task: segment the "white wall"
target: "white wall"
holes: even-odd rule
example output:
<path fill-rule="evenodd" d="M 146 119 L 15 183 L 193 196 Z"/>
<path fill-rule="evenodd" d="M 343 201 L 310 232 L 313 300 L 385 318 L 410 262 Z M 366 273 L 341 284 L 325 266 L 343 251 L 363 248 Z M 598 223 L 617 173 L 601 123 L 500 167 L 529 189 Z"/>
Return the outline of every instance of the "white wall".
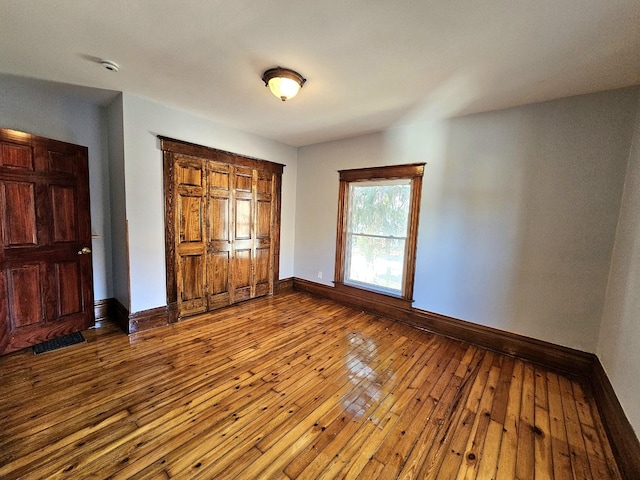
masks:
<path fill-rule="evenodd" d="M 164 228 L 163 159 L 157 135 L 161 135 L 279 163 L 286 165 L 283 173 L 280 278 L 293 276 L 293 260 L 297 149 L 293 147 L 224 126 L 197 116 L 139 97 L 125 93 L 123 99 L 126 215 L 128 226 L 131 297 L 130 311 L 135 312 L 166 305 L 166 270 L 165 265 Z"/>
<path fill-rule="evenodd" d="M 27 82 L 17 77 L 0 74 L 0 127 L 16 129 L 37 135 L 88 147 L 90 183 L 90 193 L 92 232 L 100 236 L 92 240 L 92 251 L 94 291 L 94 298 L 98 300 L 112 297 L 110 232 L 109 189 L 107 141 L 103 108 L 86 100 L 59 94 L 50 88 L 45 88 L 31 81 Z"/>
<path fill-rule="evenodd" d="M 111 189 L 110 204 L 112 232 L 111 231 L 113 297 L 117 299 L 125 308 L 130 309 L 129 272 L 128 244 L 126 216 L 125 177 L 124 142 L 123 105 L 122 93 L 107 106 L 107 125 L 109 152 L 109 177 Z"/>
<path fill-rule="evenodd" d="M 343 169 L 382 165 L 381 151 L 384 146 L 383 134 L 371 134 L 338 141 L 313 145 L 299 148 L 298 158 L 297 201 L 295 228 L 295 276 L 331 286 L 334 274 L 336 236 L 338 185 L 338 170 Z"/>
<path fill-rule="evenodd" d="M 630 140 L 638 95 L 637 90 L 624 90 L 571 98 L 448 120 L 425 120 L 377 134 L 304 147 L 299 149 L 295 266 L 296 276 L 331 285 L 334 268 L 338 178 L 337 169 L 426 161 L 424 174 L 414 295 L 415 307 L 588 351 L 595 352 Z"/>
<path fill-rule="evenodd" d="M 615 244 L 597 353 L 624 409 L 637 435 L 640 435 L 640 408 L 638 408 L 640 396 L 640 103 L 639 112 L 636 119 L 633 144 L 630 155 Z"/>

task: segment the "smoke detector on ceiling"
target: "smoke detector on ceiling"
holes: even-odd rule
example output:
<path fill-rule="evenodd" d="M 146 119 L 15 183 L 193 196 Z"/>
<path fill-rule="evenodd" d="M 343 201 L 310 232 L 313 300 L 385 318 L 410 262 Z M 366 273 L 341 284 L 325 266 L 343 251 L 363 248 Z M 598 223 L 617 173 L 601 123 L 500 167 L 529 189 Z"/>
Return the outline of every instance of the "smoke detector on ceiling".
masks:
<path fill-rule="evenodd" d="M 100 62 L 101 66 L 107 70 L 115 72 L 118 72 L 119 68 L 117 64 L 111 61 L 105 60 L 101 60 Z"/>

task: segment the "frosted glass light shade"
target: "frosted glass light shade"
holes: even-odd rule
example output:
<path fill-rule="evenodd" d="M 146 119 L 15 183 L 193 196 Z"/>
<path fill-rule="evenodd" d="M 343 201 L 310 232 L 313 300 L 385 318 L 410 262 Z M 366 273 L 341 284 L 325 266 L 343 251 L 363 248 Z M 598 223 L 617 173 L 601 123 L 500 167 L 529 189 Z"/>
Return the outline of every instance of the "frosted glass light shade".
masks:
<path fill-rule="evenodd" d="M 280 98 L 284 101 L 288 99 L 292 98 L 297 95 L 297 94 L 300 89 L 300 85 L 295 81 L 291 79 L 283 77 L 276 77 L 269 80 L 268 85 L 270 90 L 276 97 Z"/>
<path fill-rule="evenodd" d="M 306 81 L 300 74 L 292 70 L 278 67 L 265 71 L 263 76 L 263 80 L 270 90 L 275 96 L 283 101 L 285 101 L 296 96 L 303 85 Z"/>

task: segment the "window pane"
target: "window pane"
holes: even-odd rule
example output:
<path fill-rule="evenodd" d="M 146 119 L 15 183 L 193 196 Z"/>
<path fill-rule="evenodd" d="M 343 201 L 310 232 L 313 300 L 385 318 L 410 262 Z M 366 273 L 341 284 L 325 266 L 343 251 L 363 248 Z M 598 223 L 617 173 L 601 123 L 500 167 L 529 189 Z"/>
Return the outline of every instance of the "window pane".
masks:
<path fill-rule="evenodd" d="M 395 180 L 356 182 L 350 184 L 345 263 L 345 283 L 362 286 L 395 294 L 402 295 L 405 246 L 407 233 L 411 188 L 409 179 Z"/>
<path fill-rule="evenodd" d="M 411 188 L 408 180 L 392 181 L 352 183 L 350 189 L 349 232 L 370 234 L 375 235 L 399 237 L 407 237 L 408 213 Z"/>
<path fill-rule="evenodd" d="M 413 299 L 413 284 L 415 268 L 415 247 L 417 242 L 418 212 L 425 163 L 371 167 L 339 171 L 340 175 L 336 253 L 335 286 L 337 290 L 353 294 L 353 287 L 397 297 L 394 304 L 410 306 Z"/>
<path fill-rule="evenodd" d="M 363 283 L 384 290 L 391 290 L 395 293 L 401 293 L 402 285 L 404 261 L 405 240 L 366 236 L 351 234 L 348 238 L 348 247 L 349 253 L 347 259 L 346 283 Z"/>

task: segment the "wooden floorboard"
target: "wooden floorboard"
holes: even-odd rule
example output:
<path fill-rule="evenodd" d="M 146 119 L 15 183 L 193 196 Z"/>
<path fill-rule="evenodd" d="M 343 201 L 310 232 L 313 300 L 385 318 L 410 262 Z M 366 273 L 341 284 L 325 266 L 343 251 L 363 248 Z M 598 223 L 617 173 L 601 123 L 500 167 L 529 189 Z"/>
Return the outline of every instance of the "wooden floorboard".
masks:
<path fill-rule="evenodd" d="M 541 367 L 301 293 L 293 292 L 248 302 L 162 328 L 126 336 L 108 321 L 85 333 L 88 342 L 37 356 L 25 349 L 0 358 L 0 479 L 78 478 L 149 479 L 163 478 L 244 479 L 515 479 L 621 479 L 588 383 Z"/>

